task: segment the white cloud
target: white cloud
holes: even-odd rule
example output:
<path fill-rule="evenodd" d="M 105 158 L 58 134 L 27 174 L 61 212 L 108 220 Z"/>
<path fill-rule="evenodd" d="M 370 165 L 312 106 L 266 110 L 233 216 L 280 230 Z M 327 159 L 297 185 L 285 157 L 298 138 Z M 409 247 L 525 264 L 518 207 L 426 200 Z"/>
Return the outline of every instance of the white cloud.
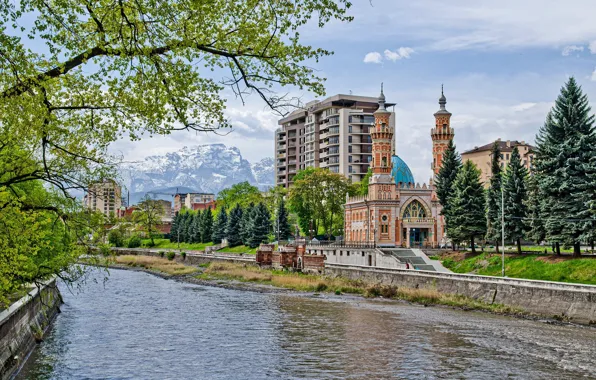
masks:
<path fill-rule="evenodd" d="M 596 54 L 596 40 L 594 41 L 592 41 L 589 45 L 589 49 L 592 54 Z"/>
<path fill-rule="evenodd" d="M 522 103 L 512 107 L 512 110 L 518 112 L 524 111 L 529 109 L 532 108 L 538 104 L 536 103 L 526 102 L 528 103 Z"/>
<path fill-rule="evenodd" d="M 574 53 L 575 52 L 580 52 L 584 50 L 584 46 L 570 45 L 568 46 L 567 46 L 563 49 L 562 54 L 564 56 L 568 56 Z"/>
<path fill-rule="evenodd" d="M 596 81 L 596 68 L 595 68 L 591 75 L 591 81 Z"/>
<path fill-rule="evenodd" d="M 363 61 L 366 63 L 374 63 L 378 64 L 382 62 L 382 57 L 380 53 L 378 52 L 370 52 L 366 54 Z"/>
<path fill-rule="evenodd" d="M 394 62 L 403 58 L 404 59 L 409 59 L 411 55 L 414 51 L 415 50 L 409 47 L 401 47 L 395 51 L 388 50 L 388 49 L 384 51 L 385 58 Z"/>

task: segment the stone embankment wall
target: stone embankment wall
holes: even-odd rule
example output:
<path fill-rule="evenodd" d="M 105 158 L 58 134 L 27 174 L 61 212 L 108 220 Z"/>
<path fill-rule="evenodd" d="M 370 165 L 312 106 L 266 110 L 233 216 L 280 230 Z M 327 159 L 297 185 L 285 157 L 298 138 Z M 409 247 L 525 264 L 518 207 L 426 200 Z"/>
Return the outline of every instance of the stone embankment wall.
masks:
<path fill-rule="evenodd" d="M 176 253 L 175 261 L 189 265 L 194 265 L 196 266 L 212 262 L 228 262 L 248 264 L 256 264 L 255 255 L 226 254 L 218 253 L 203 253 L 184 251 L 187 253 L 184 259 L 177 251 L 173 250 L 138 249 L 128 248 L 112 248 L 112 251 L 119 255 L 140 255 L 161 257 L 160 252 L 167 252 L 172 251 Z"/>
<path fill-rule="evenodd" d="M 493 303 L 506 305 L 522 309 L 528 312 L 551 318 L 562 319 L 585 324 L 596 324 L 596 286 L 540 281 L 458 274 L 451 274 L 421 271 L 395 269 L 375 268 L 360 266 L 334 264 L 326 264 L 325 273 L 352 279 L 357 279 L 370 283 L 377 283 L 401 287 L 434 289 L 441 293 L 462 295 L 491 304 Z"/>
<path fill-rule="evenodd" d="M 385 268 L 405 269 L 405 264 L 392 255 L 385 254 L 378 249 L 370 248 L 353 248 L 329 246 L 306 246 L 306 252 L 315 255 L 321 255 L 326 257 L 326 265 L 333 264 L 341 264 L 372 267 Z"/>
<path fill-rule="evenodd" d="M 51 321 L 59 311 L 62 298 L 54 280 L 50 280 L 41 289 L 35 288 L 27 295 L 0 313 L 0 380 L 10 379 L 22 365 L 35 346 L 37 341 L 41 340 Z"/>

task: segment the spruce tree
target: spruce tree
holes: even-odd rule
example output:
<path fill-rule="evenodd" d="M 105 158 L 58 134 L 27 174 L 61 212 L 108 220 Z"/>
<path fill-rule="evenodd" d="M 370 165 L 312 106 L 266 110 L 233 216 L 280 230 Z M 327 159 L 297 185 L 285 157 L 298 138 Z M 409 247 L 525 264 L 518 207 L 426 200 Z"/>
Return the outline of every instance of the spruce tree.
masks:
<path fill-rule="evenodd" d="M 271 219 L 270 214 L 266 207 L 263 203 L 260 203 L 254 207 L 252 213 L 253 214 L 250 220 L 249 236 L 247 245 L 252 248 L 256 248 L 259 244 L 268 242 L 268 236 L 271 229 Z"/>
<path fill-rule="evenodd" d="M 542 217 L 542 213 L 541 209 L 543 196 L 538 185 L 539 181 L 536 174 L 532 173 L 528 176 L 527 187 L 528 196 L 526 200 L 527 214 L 527 218 L 525 222 L 526 230 L 525 238 L 538 244 L 544 241 L 546 234 Z"/>
<path fill-rule="evenodd" d="M 454 194 L 449 201 L 449 214 L 451 219 L 448 225 L 448 234 L 458 241 L 469 240 L 472 248 L 472 253 L 476 253 L 474 240 L 476 236 L 484 236 L 486 232 L 485 199 L 484 189 L 480 180 L 480 172 L 472 161 L 467 161 L 459 172 L 453 185 Z"/>
<path fill-rule="evenodd" d="M 201 243 L 207 243 L 211 241 L 212 234 L 213 230 L 213 217 L 212 212 L 210 207 L 202 213 L 200 235 L 201 239 Z"/>
<path fill-rule="evenodd" d="M 580 242 L 594 239 L 594 226 L 589 208 L 596 189 L 593 174 L 596 170 L 596 133 L 594 125 L 594 117 L 591 113 L 587 96 L 583 92 L 572 76 L 563 88 L 537 137 L 537 145 L 536 166 L 540 181 L 539 186 L 544 195 L 542 208 L 546 218 L 545 225 L 547 239 L 552 242 L 574 246 L 574 256 L 580 256 Z"/>
<path fill-rule="evenodd" d="M 172 223 L 170 231 L 170 242 L 177 242 L 178 240 L 178 231 L 181 218 L 180 219 L 180 214 L 181 213 L 177 212 L 174 217 L 172 221 Z"/>
<path fill-rule="evenodd" d="M 441 213 L 444 217 L 445 225 L 448 237 L 452 240 L 453 249 L 455 249 L 455 241 L 452 236 L 449 235 L 449 226 L 451 222 L 450 205 L 450 199 L 454 196 L 453 187 L 456 177 L 462 166 L 461 159 L 452 140 L 451 139 L 443 157 L 442 164 L 435 182 L 437 196 L 442 207 Z"/>
<path fill-rule="evenodd" d="M 230 247 L 238 246 L 242 244 L 242 240 L 240 234 L 240 225 L 242 217 L 242 210 L 238 203 L 230 212 L 227 223 L 226 232 L 226 238 Z"/>
<path fill-rule="evenodd" d="M 242 217 L 240 225 L 240 234 L 243 244 L 248 246 L 248 244 L 250 237 L 252 224 L 252 220 L 254 212 L 256 206 L 251 202 L 247 207 L 242 210 Z"/>
<path fill-rule="evenodd" d="M 487 228 L 486 239 L 494 242 L 496 248 L 496 252 L 499 253 L 499 246 L 501 238 L 502 229 L 501 228 L 501 200 L 502 172 L 500 164 L 501 154 L 498 141 L 493 144 L 493 147 L 491 153 L 491 172 L 490 185 L 486 193 L 486 210 Z"/>
<path fill-rule="evenodd" d="M 278 203 L 276 219 L 275 221 L 276 235 L 279 240 L 287 240 L 291 235 L 291 227 L 288 220 L 288 212 L 283 198 L 280 198 L 280 201 Z"/>
<path fill-rule="evenodd" d="M 201 241 L 201 224 L 202 214 L 201 210 L 198 210 L 194 213 L 192 213 L 192 220 L 190 230 L 189 243 L 200 243 Z"/>
<path fill-rule="evenodd" d="M 222 206 L 217 216 L 212 233 L 212 240 L 214 244 L 221 244 L 222 240 L 226 238 L 226 230 L 228 218 L 227 217 L 227 212 L 225 206 Z"/>
<path fill-rule="evenodd" d="M 186 242 L 188 241 L 189 229 L 189 220 L 192 216 L 187 212 L 183 212 L 182 215 L 180 222 L 180 242 Z"/>
<path fill-rule="evenodd" d="M 527 196 L 526 180 L 528 175 L 526 168 L 522 165 L 521 158 L 517 147 L 514 147 L 511 155 L 511 159 L 507 168 L 504 180 L 504 209 L 505 219 L 504 224 L 505 234 L 508 239 L 517 242 L 518 254 L 521 254 L 521 239 L 524 235 L 526 230 L 525 218 L 527 217 L 527 207 L 525 203 Z"/>

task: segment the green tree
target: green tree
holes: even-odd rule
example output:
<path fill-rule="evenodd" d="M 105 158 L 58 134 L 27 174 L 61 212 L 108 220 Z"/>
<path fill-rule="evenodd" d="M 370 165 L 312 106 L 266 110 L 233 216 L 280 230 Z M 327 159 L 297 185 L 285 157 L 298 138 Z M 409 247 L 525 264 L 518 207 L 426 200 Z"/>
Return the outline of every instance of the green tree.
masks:
<path fill-rule="evenodd" d="M 370 180 L 372 176 L 372 169 L 369 167 L 366 174 L 363 178 L 361 182 L 358 184 L 357 195 L 363 196 L 367 196 L 368 194 L 368 188 Z"/>
<path fill-rule="evenodd" d="M 526 231 L 526 224 L 525 220 L 528 211 L 526 203 L 527 197 L 526 179 L 528 175 L 526 168 L 522 165 L 521 158 L 517 147 L 514 147 L 511 155 L 511 159 L 507 168 L 504 180 L 504 206 L 505 220 L 504 224 L 505 234 L 507 238 L 517 243 L 518 253 L 521 254 L 521 239 L 524 235 Z"/>
<path fill-rule="evenodd" d="M 217 203 L 218 207 L 225 207 L 228 209 L 233 209 L 238 203 L 243 209 L 251 204 L 255 204 L 263 201 L 263 197 L 259 189 L 255 186 L 251 185 L 246 181 L 234 185 L 219 192 L 217 198 Z"/>
<path fill-rule="evenodd" d="M 538 186 L 538 181 L 536 173 L 528 176 L 527 187 L 528 193 L 528 197 L 526 201 L 526 205 L 528 212 L 528 218 L 526 221 L 526 233 L 525 238 L 538 244 L 545 240 L 546 234 L 542 217 L 543 214 L 541 209 L 542 205 L 541 201 L 543 197 Z"/>
<path fill-rule="evenodd" d="M 288 212 L 283 198 L 280 198 L 277 208 L 276 213 L 276 217 L 274 222 L 275 230 L 275 234 L 278 240 L 287 240 L 291 235 L 291 227 L 289 223 L 288 216 Z"/>
<path fill-rule="evenodd" d="M 229 212 L 228 219 L 226 229 L 226 238 L 229 246 L 232 247 L 240 245 L 243 243 L 240 234 L 240 225 L 242 217 L 242 209 L 239 204 L 235 204 L 237 205 Z"/>
<path fill-rule="evenodd" d="M 442 207 L 441 213 L 444 217 L 446 230 L 449 238 L 452 240 L 453 249 L 455 249 L 455 237 L 449 234 L 452 217 L 450 210 L 450 201 L 454 196 L 455 193 L 453 187 L 457 176 L 462 166 L 461 159 L 452 140 L 451 139 L 443 157 L 441 168 L 440 168 L 436 178 L 436 190 L 437 196 Z"/>
<path fill-rule="evenodd" d="M 298 216 L 301 229 L 307 234 L 312 220 L 314 230 L 318 232 L 319 227 L 323 227 L 326 235 L 330 237 L 333 232 L 332 229 L 334 222 L 343 225 L 343 206 L 346 199 L 346 195 L 354 195 L 353 189 L 346 177 L 321 168 L 309 168 L 298 173 L 294 179 L 294 185 L 290 188 L 289 195 L 289 203 L 290 207 Z"/>
<path fill-rule="evenodd" d="M 472 248 L 472 253 L 476 253 L 475 248 L 475 236 L 483 236 L 486 232 L 485 199 L 483 186 L 480 180 L 480 172 L 472 161 L 466 161 L 457 176 L 453 185 L 454 196 L 449 199 L 449 214 L 451 218 L 451 222 L 448 226 L 448 232 L 449 236 L 453 236 L 457 241 L 469 240 Z"/>
<path fill-rule="evenodd" d="M 201 243 L 201 228 L 203 213 L 200 209 L 196 211 L 191 213 L 192 217 L 192 223 L 190 229 L 190 236 L 187 243 Z"/>
<path fill-rule="evenodd" d="M 243 244 L 248 246 L 248 244 L 252 231 L 252 219 L 254 216 L 256 206 L 252 203 L 251 203 L 242 209 L 242 217 L 240 223 L 240 236 Z"/>
<path fill-rule="evenodd" d="M 170 242 L 177 242 L 178 240 L 178 231 L 180 227 L 181 216 L 179 212 L 177 212 L 174 217 L 172 221 L 172 223 L 170 231 Z"/>
<path fill-rule="evenodd" d="M 502 193 L 502 176 L 500 159 L 501 157 L 501 153 L 498 142 L 494 142 L 491 154 L 491 172 L 490 185 L 486 193 L 486 208 L 487 230 L 486 239 L 494 242 L 496 248 L 496 252 L 499 253 L 499 247 L 502 231 L 501 224 L 502 212 L 501 214 Z"/>
<path fill-rule="evenodd" d="M 212 240 L 214 244 L 221 244 L 222 240 L 226 238 L 226 229 L 228 220 L 227 215 L 227 211 L 225 207 L 221 207 L 217 215 L 214 227 L 212 233 Z"/>
<path fill-rule="evenodd" d="M 213 230 L 213 215 L 210 207 L 202 213 L 201 229 L 200 231 L 201 243 L 207 243 L 211 241 Z"/>
<path fill-rule="evenodd" d="M 149 195 L 146 195 L 138 205 L 137 208 L 133 213 L 133 221 L 141 227 L 151 241 L 151 246 L 155 246 L 154 237 L 158 231 L 157 226 L 162 223 L 161 219 L 165 212 L 161 203 L 150 198 Z"/>
<path fill-rule="evenodd" d="M 548 241 L 574 246 L 574 256 L 581 256 L 580 243 L 594 238 L 593 223 L 588 204 L 594 197 L 596 186 L 591 176 L 596 166 L 596 134 L 594 124 L 594 116 L 591 112 L 588 99 L 572 76 L 565 84 L 537 137 L 536 168 L 540 182 L 539 186 L 544 196 L 542 209 L 546 218 L 545 222 L 546 236 Z"/>
<path fill-rule="evenodd" d="M 264 203 L 258 203 L 254 208 L 252 212 L 252 216 L 250 220 L 251 223 L 250 228 L 250 232 L 247 245 L 252 248 L 255 248 L 259 246 L 259 244 L 268 242 L 268 237 L 271 230 L 271 217 Z"/>

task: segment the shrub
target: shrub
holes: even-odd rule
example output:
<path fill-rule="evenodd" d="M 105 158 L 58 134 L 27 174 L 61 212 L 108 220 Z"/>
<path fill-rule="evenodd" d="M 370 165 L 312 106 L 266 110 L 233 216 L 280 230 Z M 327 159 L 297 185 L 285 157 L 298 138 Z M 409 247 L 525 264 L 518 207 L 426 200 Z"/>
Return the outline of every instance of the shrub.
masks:
<path fill-rule="evenodd" d="M 167 259 L 170 260 L 170 261 L 174 259 L 176 255 L 175 252 L 171 251 L 167 253 Z"/>
<path fill-rule="evenodd" d="M 128 244 L 128 248 L 136 248 L 140 247 L 142 242 L 140 237 L 138 235 L 134 235 L 129 239 Z"/>
<path fill-rule="evenodd" d="M 319 292 L 324 291 L 327 289 L 327 285 L 325 283 L 321 282 L 317 284 L 315 288 L 315 291 Z"/>
<path fill-rule="evenodd" d="M 185 260 L 185 259 L 187 255 L 187 253 L 185 252 L 181 252 L 180 254 L 183 260 Z"/>
<path fill-rule="evenodd" d="M 335 291 L 336 296 L 337 295 L 341 295 L 342 293 L 339 289 Z"/>
<path fill-rule="evenodd" d="M 124 243 L 123 237 L 121 232 L 117 230 L 111 230 L 108 234 L 108 241 L 112 246 L 117 247 L 121 247 L 125 244 Z"/>
<path fill-rule="evenodd" d="M 111 252 L 109 245 L 105 244 L 99 244 L 98 246 L 103 256 L 108 256 L 112 253 Z"/>
<path fill-rule="evenodd" d="M 165 254 L 165 253 L 166 252 L 162 251 L 157 252 L 159 253 L 160 257 L 162 257 L 163 258 Z"/>

